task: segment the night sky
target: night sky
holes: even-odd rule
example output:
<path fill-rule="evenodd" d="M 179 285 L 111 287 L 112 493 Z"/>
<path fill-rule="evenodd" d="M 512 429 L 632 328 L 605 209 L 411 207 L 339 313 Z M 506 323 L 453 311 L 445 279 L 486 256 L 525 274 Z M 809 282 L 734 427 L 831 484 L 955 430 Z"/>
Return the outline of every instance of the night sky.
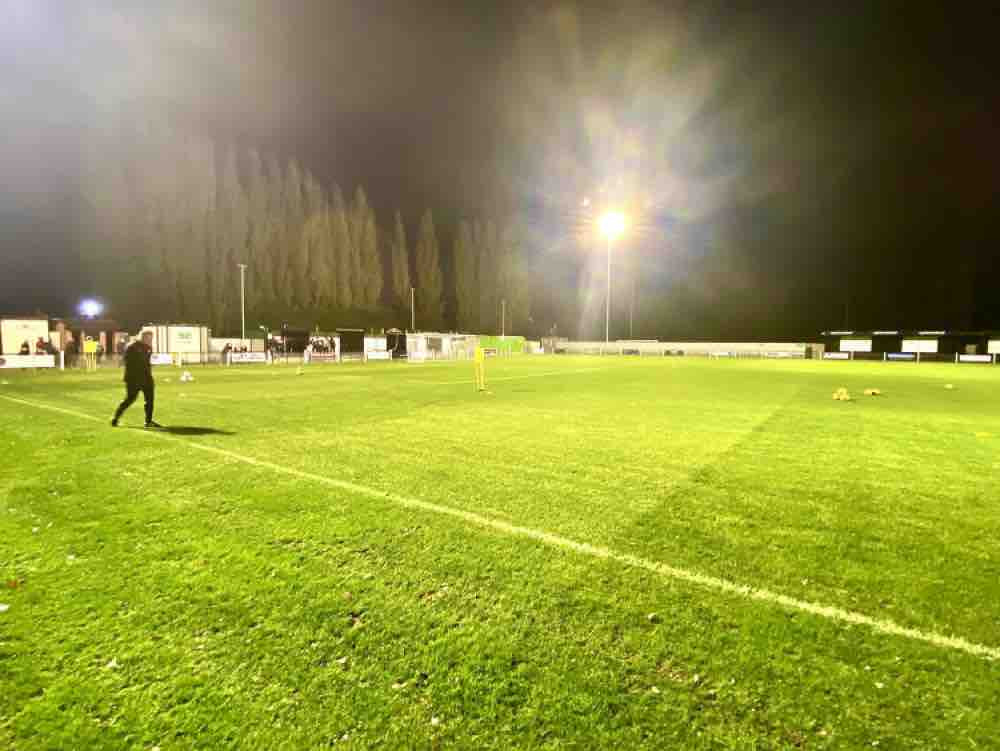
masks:
<path fill-rule="evenodd" d="M 931 12 L 909 3 L 376 2 L 92 2 L 8 1 L 0 12 L 0 256 L 0 310 L 62 312 L 75 293 L 70 213 L 83 124 L 162 106 L 200 132 L 294 157 L 326 183 L 366 187 L 385 227 L 398 207 L 412 226 L 428 206 L 446 228 L 461 216 L 518 211 L 529 217 L 538 249 L 532 270 L 549 291 L 536 310 L 585 296 L 591 266 L 601 257 L 589 215 L 604 205 L 626 206 L 632 223 L 615 260 L 625 269 L 638 268 L 647 336 L 802 338 L 827 328 L 1000 328 L 1000 280 L 993 261 L 1000 232 L 995 204 L 1000 172 L 1000 123 L 989 19 L 948 3 Z"/>

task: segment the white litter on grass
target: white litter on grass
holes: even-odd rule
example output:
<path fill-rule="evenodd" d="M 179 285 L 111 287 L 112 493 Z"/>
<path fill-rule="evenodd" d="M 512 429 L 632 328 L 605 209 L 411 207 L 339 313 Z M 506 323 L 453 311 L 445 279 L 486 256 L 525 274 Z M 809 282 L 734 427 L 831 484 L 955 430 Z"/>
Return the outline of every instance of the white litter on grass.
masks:
<path fill-rule="evenodd" d="M 1000 660 L 1000 647 L 973 642 L 958 636 L 901 625 L 893 621 L 838 607 L 792 597 L 770 589 L 744 584 L 585 542 L 574 540 L 555 533 L 519 525 L 473 512 L 295 468 L 210 445 L 189 441 L 159 432 L 147 432 L 143 434 L 178 443 L 194 451 L 200 451 L 275 473 L 309 480 L 318 484 L 411 509 L 450 518 L 474 526 L 530 540 L 555 548 L 572 551 L 595 559 L 609 561 L 716 592 L 800 612 L 853 626 L 862 626 L 879 633 L 925 643 L 939 648 L 960 651 L 985 660 Z M 34 408 L 72 416 L 93 422 L 103 422 L 102 418 L 74 410 L 0 394 L 2 400 Z"/>
<path fill-rule="evenodd" d="M 35 534 L 37 534 L 40 530 L 40 528 L 38 527 L 33 527 L 32 529 L 32 533 Z"/>
<path fill-rule="evenodd" d="M 107 669 L 116 669 L 120 666 L 116 658 L 112 658 L 104 667 Z"/>
<path fill-rule="evenodd" d="M 955 388 L 953 384 L 949 383 L 950 384 L 945 384 L 944 388 L 948 390 L 952 390 Z"/>
<path fill-rule="evenodd" d="M 440 723 L 440 719 L 437 717 L 432 717 L 431 720 L 431 725 L 434 726 L 438 726 Z"/>
<path fill-rule="evenodd" d="M 193 382 L 194 378 L 190 371 L 184 371 L 180 377 L 180 382 Z"/>
<path fill-rule="evenodd" d="M 0 613 L 5 612 L 9 610 L 9 605 L 4 603 L 0 603 Z"/>

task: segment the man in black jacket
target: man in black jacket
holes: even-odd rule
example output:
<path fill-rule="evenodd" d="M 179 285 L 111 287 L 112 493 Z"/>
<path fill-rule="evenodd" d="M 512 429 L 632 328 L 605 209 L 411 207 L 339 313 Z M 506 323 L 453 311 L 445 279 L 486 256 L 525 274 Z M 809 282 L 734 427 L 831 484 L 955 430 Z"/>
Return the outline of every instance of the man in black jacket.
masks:
<path fill-rule="evenodd" d="M 131 343 L 125 350 L 125 370 L 124 381 L 126 385 L 126 396 L 117 409 L 111 422 L 111 426 L 117 426 L 120 418 L 126 409 L 134 403 L 140 391 L 144 394 L 145 427 L 150 428 L 162 427 L 153 420 L 154 388 L 150 359 L 152 354 L 152 332 L 143 332 L 140 339 Z"/>

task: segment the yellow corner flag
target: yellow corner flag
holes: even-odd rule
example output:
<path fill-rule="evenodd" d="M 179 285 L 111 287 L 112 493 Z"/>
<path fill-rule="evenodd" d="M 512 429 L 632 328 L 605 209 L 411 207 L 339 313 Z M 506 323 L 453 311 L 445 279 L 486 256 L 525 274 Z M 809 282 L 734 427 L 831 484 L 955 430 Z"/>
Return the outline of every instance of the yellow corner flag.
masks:
<path fill-rule="evenodd" d="M 485 368 L 485 350 L 481 347 L 475 348 L 475 372 L 476 386 L 478 391 L 486 391 Z"/>

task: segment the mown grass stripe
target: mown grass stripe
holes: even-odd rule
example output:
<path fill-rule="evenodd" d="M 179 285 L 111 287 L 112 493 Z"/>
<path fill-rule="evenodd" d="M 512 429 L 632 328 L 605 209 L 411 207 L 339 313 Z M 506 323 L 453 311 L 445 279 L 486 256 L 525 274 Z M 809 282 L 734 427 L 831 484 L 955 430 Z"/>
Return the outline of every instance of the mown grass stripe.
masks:
<path fill-rule="evenodd" d="M 844 623 L 868 627 L 877 632 L 930 644 L 937 647 L 955 650 L 988 660 L 1000 660 L 1000 648 L 979 644 L 962 638 L 900 625 L 890 620 L 876 618 L 857 612 L 790 597 L 764 588 L 754 587 L 612 550 L 608 548 L 578 541 L 559 535 L 494 519 L 477 513 L 388 492 L 351 482 L 320 475 L 155 431 L 143 431 L 147 435 L 167 440 L 251 466 L 262 468 L 372 498 L 391 501 L 401 506 L 446 516 L 513 536 L 528 538 L 547 545 L 649 571 L 664 577 Z M 82 412 L 0 394 L 1 399 L 30 407 L 64 414 L 100 423 L 102 419 Z"/>

